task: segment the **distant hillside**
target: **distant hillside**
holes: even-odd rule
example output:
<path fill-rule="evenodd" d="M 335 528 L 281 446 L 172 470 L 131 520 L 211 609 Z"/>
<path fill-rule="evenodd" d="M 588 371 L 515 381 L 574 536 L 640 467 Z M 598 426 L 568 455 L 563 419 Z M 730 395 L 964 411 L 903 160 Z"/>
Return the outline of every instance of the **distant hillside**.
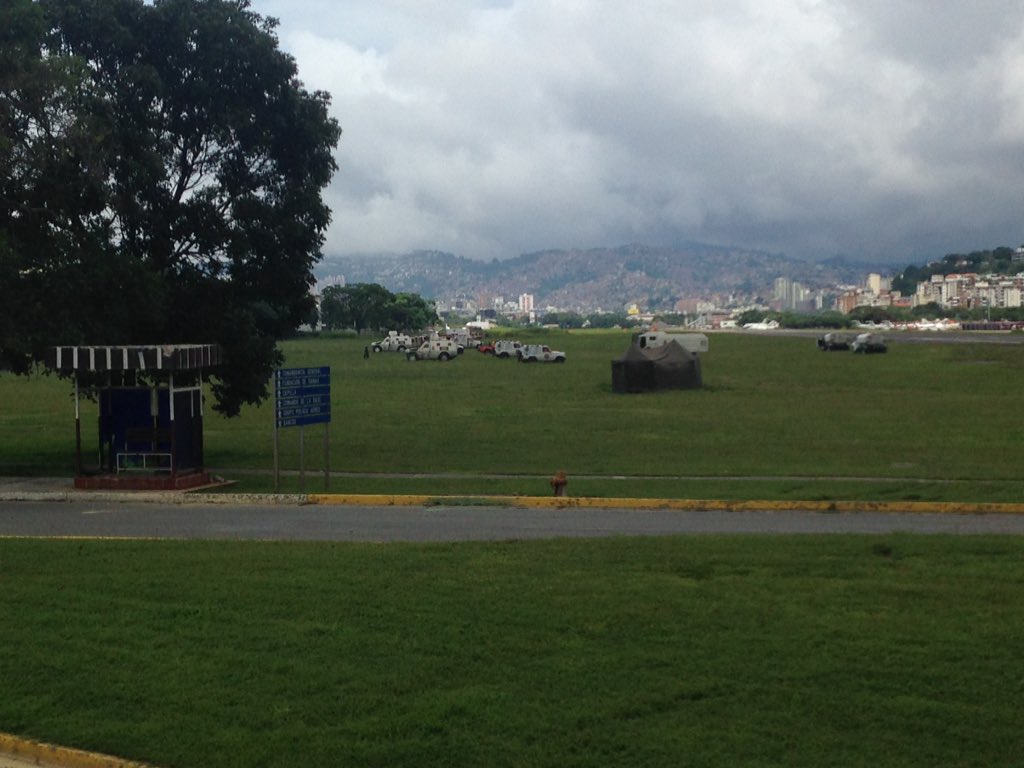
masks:
<path fill-rule="evenodd" d="M 690 243 L 674 247 L 657 247 L 635 244 L 611 248 L 541 251 L 502 261 L 481 262 L 437 251 L 422 251 L 401 255 L 374 255 L 325 258 L 316 270 L 317 278 L 342 277 L 348 282 L 377 282 L 390 290 L 414 292 L 428 298 L 446 301 L 468 298 L 485 305 L 497 295 L 513 300 L 523 293 L 533 294 L 537 308 L 549 306 L 590 311 L 600 309 L 618 311 L 634 302 L 650 310 L 671 310 L 679 299 L 733 297 L 740 300 L 771 296 L 773 281 L 782 276 L 814 289 L 838 284 L 861 283 L 869 271 L 892 272 L 891 265 L 881 267 L 835 259 L 825 262 L 813 263 L 759 251 Z"/>

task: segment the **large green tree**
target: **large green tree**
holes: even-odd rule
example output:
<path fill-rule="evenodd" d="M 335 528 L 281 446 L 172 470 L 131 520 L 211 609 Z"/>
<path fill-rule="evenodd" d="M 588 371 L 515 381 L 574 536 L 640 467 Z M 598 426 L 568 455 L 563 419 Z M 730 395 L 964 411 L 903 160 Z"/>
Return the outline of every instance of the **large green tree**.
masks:
<path fill-rule="evenodd" d="M 211 379 L 217 408 L 230 415 L 266 397 L 269 375 L 282 359 L 275 343 L 309 317 L 313 266 L 319 258 L 330 213 L 321 196 L 336 167 L 332 155 L 341 131 L 328 112 L 328 94 L 308 91 L 298 79 L 295 61 L 279 49 L 273 20 L 254 14 L 245 0 L 7 0 L 0 9 L 0 295 L 0 366 L 23 372 L 53 344 L 219 343 L 228 361 Z"/>
<path fill-rule="evenodd" d="M 418 293 L 398 292 L 389 306 L 386 322 L 389 328 L 400 328 L 412 331 L 421 330 L 439 321 L 434 304 L 422 298 Z"/>
<path fill-rule="evenodd" d="M 358 283 L 344 286 L 329 286 L 323 292 L 321 302 L 321 320 L 328 329 L 341 329 L 352 328 L 359 332 L 366 330 L 378 330 L 385 322 L 385 309 L 393 299 L 393 294 L 381 285 L 373 283 Z"/>
<path fill-rule="evenodd" d="M 354 329 L 359 333 L 364 331 L 399 330 L 413 332 L 421 330 L 438 321 L 435 306 L 415 293 L 393 293 L 377 283 L 356 283 L 344 286 L 329 286 L 323 292 L 321 303 L 321 320 L 328 329 Z"/>

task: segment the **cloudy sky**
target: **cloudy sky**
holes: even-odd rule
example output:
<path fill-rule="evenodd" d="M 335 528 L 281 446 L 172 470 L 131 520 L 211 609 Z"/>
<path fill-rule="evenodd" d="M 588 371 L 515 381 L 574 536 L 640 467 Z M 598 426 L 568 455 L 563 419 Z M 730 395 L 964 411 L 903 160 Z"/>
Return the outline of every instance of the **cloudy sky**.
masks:
<path fill-rule="evenodd" d="M 844 255 L 906 263 L 958 252 L 1024 243 L 1024 1 L 1008 0 L 644 0 L 634 3 L 583 0 L 251 0 L 254 12 L 279 19 L 280 45 L 295 57 L 305 85 L 332 93 L 332 110 L 344 130 L 337 152 L 339 170 L 326 196 L 334 214 L 326 254 L 437 249 L 473 258 L 504 258 L 547 248 L 585 248 L 637 242 L 661 245 L 688 240 L 769 250 L 807 259 Z"/>

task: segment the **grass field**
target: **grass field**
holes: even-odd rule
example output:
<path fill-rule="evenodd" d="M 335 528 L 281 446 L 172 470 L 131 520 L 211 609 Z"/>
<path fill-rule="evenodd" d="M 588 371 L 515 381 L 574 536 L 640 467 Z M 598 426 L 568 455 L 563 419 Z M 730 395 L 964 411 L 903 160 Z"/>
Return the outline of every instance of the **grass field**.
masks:
<path fill-rule="evenodd" d="M 1018 640 L 1024 621 L 1023 541 L 1017 537 L 880 536 L 665 537 L 414 545 L 0 539 L 0 731 L 173 767 L 302 766 L 1014 766 L 1024 752 L 1019 706 L 1024 675 Z M 1022 361 L 1018 346 L 893 344 L 887 356 L 818 353 L 811 339 L 715 335 L 704 361 L 704 389 L 629 397 L 611 393 L 610 362 L 629 342 L 622 334 L 576 333 L 549 337 L 570 355 L 565 366 L 530 366 L 469 353 L 451 364 L 409 363 L 395 354 L 362 359 L 361 340 L 310 338 L 285 344 L 289 366 L 332 366 L 331 460 L 336 491 L 546 494 L 549 474 L 566 469 L 572 495 L 1018 501 Z M 72 428 L 69 386 L 51 377 L 0 378 L 0 472 L 70 474 Z M 270 489 L 272 410 L 264 405 L 235 420 L 207 418 L 208 461 L 249 489 Z M 322 428 L 306 428 L 307 483 L 318 483 Z M 297 430 L 282 433 L 283 465 L 297 468 Z"/>
<path fill-rule="evenodd" d="M 332 418 L 329 444 L 333 491 L 545 495 L 549 476 L 561 468 L 569 474 L 571 495 L 638 497 L 1019 501 L 1024 495 L 1018 467 L 1024 429 L 1017 400 L 1024 386 L 1024 355 L 1019 345 L 891 343 L 889 354 L 870 356 L 818 352 L 812 338 L 716 333 L 703 360 L 704 389 L 621 396 L 612 392 L 610 362 L 629 345 L 626 332 L 546 332 L 540 337 L 569 353 L 566 365 L 526 365 L 469 352 L 452 363 L 408 362 L 397 353 L 361 357 L 365 339 L 307 338 L 284 343 L 288 366 L 329 365 L 332 369 Z M 73 427 L 69 385 L 52 377 L 18 378 L 0 375 L 0 473 L 71 474 Z M 206 421 L 207 463 L 247 490 L 272 490 L 273 413 L 270 403 L 230 420 L 210 414 Z M 322 489 L 323 426 L 304 429 L 304 465 L 310 490 Z M 299 429 L 281 430 L 281 466 L 285 471 L 299 469 Z M 86 442 L 95 446 L 95 405 L 86 404 L 83 419 Z M 282 490 L 298 490 L 298 478 L 286 474 Z"/>
<path fill-rule="evenodd" d="M 1024 671 L 1019 642 L 1024 619 L 1023 540 L 991 537 L 693 537 L 426 545 L 0 540 L 0 730 L 178 768 L 230 766 L 745 766 L 1015 766 L 1024 752 L 1019 705 Z"/>

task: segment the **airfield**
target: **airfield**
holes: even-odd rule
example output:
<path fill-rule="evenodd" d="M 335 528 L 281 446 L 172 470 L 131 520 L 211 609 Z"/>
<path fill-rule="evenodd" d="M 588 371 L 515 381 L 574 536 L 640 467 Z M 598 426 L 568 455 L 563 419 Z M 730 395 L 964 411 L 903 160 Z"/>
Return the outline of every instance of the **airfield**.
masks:
<path fill-rule="evenodd" d="M 155 766 L 316 765 L 709 765 L 1012 765 L 1024 749 L 1012 685 L 1022 674 L 1014 636 L 1023 621 L 1020 515 L 1004 513 L 1020 503 L 1018 398 L 1023 371 L 1016 339 L 919 341 L 895 334 L 886 355 L 821 352 L 810 335 L 712 334 L 703 389 L 635 396 L 611 393 L 609 362 L 623 347 L 623 335 L 558 334 L 567 363 L 535 366 L 464 355 L 443 363 L 379 356 L 364 361 L 359 339 L 298 339 L 285 344 L 288 364 L 332 366 L 331 489 L 320 488 L 318 427 L 309 428 L 301 480 L 297 433 L 284 438 L 285 496 L 269 502 L 270 412 L 255 408 L 237 420 L 207 419 L 209 456 L 232 485 L 162 504 L 96 494 L 68 496 L 67 437 L 67 386 L 51 378 L 0 381 L 0 395 L 18 406 L 0 416 L 0 453 L 8 494 L 63 493 L 55 499 L 4 499 L 0 647 L 0 732 Z M 330 505 L 330 497 L 383 495 L 422 504 Z M 566 468 L 569 497 L 553 499 L 547 478 Z M 619 498 L 638 499 L 638 509 L 615 509 Z M 480 504 L 483 497 L 512 499 L 506 506 Z M 695 507 L 659 509 L 659 499 Z"/>

